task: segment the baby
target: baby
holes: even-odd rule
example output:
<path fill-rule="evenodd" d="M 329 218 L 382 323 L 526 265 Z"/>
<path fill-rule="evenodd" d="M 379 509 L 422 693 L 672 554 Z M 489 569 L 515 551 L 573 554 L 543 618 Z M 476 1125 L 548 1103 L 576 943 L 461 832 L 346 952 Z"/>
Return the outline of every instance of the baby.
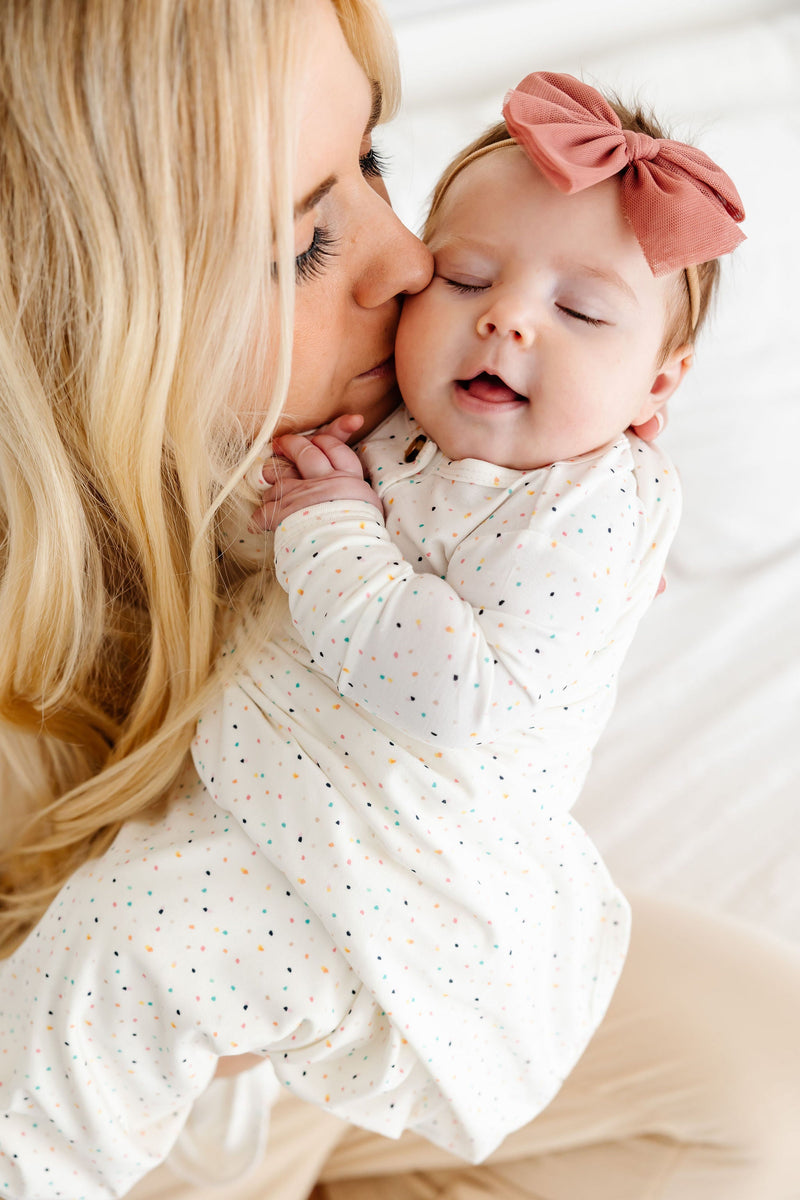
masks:
<path fill-rule="evenodd" d="M 468 1159 L 480 1158 L 549 1103 L 602 1019 L 625 959 L 630 912 L 591 841 L 569 814 L 611 710 L 620 666 L 640 619 L 655 595 L 680 512 L 677 475 L 663 452 L 629 432 L 653 419 L 683 379 L 716 278 L 716 258 L 740 242 L 741 203 L 730 180 L 702 152 L 645 132 L 639 118 L 620 117 L 595 90 L 566 75 L 534 74 L 506 97 L 503 122 L 459 156 L 436 190 L 425 234 L 436 264 L 428 290 L 405 301 L 395 354 L 404 405 L 354 452 L 344 442 L 360 419 L 345 417 L 315 436 L 285 435 L 274 443 L 286 466 L 270 475 L 259 522 L 275 530 L 275 565 L 291 611 L 257 660 L 240 669 L 222 707 L 205 715 L 195 750 L 196 764 L 214 797 L 240 821 L 323 925 L 374 1002 L 415 1064 L 402 1088 L 399 1056 L 371 1062 L 353 1005 L 338 1030 L 354 1047 L 352 1077 L 328 1078 L 324 1053 L 277 1073 L 298 1093 L 389 1135 L 410 1125 Z"/>

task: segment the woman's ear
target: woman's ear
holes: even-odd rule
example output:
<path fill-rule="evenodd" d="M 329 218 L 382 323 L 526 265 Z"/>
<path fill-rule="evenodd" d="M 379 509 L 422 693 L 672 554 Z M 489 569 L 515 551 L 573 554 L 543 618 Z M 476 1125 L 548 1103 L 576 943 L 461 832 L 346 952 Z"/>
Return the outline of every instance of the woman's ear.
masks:
<path fill-rule="evenodd" d="M 654 379 L 648 396 L 631 425 L 642 426 L 652 418 L 674 393 L 693 363 L 694 347 L 692 343 L 684 343 L 673 351 L 661 365 Z"/>

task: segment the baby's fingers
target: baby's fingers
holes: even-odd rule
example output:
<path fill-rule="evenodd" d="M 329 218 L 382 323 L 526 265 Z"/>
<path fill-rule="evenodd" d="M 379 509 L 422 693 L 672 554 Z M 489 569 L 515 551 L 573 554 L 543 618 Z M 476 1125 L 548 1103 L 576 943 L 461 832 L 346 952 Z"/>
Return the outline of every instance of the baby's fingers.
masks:
<path fill-rule="evenodd" d="M 299 474 L 292 463 L 286 459 L 274 454 L 271 458 L 262 463 L 255 484 L 256 490 L 261 491 L 276 484 L 279 480 L 294 479 L 299 478 Z"/>
<path fill-rule="evenodd" d="M 329 434 L 335 437 L 341 442 L 346 442 L 360 429 L 364 422 L 363 415 L 355 413 L 340 415 L 317 431 L 317 435 Z"/>
<path fill-rule="evenodd" d="M 281 455 L 293 463 L 300 477 L 304 479 L 319 478 L 331 473 L 333 469 L 331 462 L 324 450 L 318 446 L 307 436 L 295 434 L 285 434 L 273 441 L 273 448 Z M 342 444 L 337 441 L 337 446 Z"/>
<path fill-rule="evenodd" d="M 311 440 L 315 446 L 324 452 L 333 470 L 340 474 L 363 478 L 363 470 L 362 465 L 356 453 L 336 435 L 325 432 L 313 435 Z"/>

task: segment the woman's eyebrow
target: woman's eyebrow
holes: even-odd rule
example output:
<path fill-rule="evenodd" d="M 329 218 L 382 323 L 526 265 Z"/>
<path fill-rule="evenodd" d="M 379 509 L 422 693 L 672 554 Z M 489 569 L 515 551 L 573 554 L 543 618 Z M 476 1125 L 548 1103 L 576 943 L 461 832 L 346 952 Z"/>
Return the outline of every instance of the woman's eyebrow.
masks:
<path fill-rule="evenodd" d="M 371 81 L 372 105 L 370 114 L 365 131 L 365 136 L 371 133 L 380 120 L 383 106 L 383 94 L 382 87 L 379 81 L 375 80 Z"/>
<path fill-rule="evenodd" d="M 303 199 L 296 204 L 294 210 L 294 218 L 298 219 L 310 211 L 328 194 L 338 181 L 337 175 L 332 175 L 325 180 Z M 372 103 L 370 114 L 365 130 L 365 136 L 369 135 L 379 122 L 383 105 L 383 94 L 381 84 L 377 81 L 372 81 L 371 85 Z"/>
<path fill-rule="evenodd" d="M 338 181 L 337 175 L 332 175 L 325 180 L 303 199 L 296 204 L 294 208 L 294 217 L 297 219 L 313 209 L 331 190 L 335 186 Z"/>

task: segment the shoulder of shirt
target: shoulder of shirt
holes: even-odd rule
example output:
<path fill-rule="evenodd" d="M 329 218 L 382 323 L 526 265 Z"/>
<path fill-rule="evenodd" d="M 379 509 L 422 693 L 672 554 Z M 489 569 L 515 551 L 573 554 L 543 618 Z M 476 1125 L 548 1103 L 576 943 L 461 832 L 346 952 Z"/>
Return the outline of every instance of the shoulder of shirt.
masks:
<path fill-rule="evenodd" d="M 400 404 L 396 409 L 358 443 L 357 449 L 360 451 L 379 446 L 391 444 L 401 458 L 406 447 L 416 436 L 425 434 L 422 428 L 404 405 Z"/>
<path fill-rule="evenodd" d="M 624 431 L 615 440 L 585 454 L 529 470 L 496 469 L 502 476 L 493 481 L 497 487 L 532 486 L 538 490 L 558 482 L 568 486 L 581 486 L 588 491 L 607 486 L 608 473 L 624 473 L 633 476 L 636 489 L 646 503 L 655 490 L 662 496 L 681 496 L 678 473 L 666 452 L 656 443 L 643 441 L 630 431 Z M 423 428 L 404 405 L 400 405 L 358 446 L 362 459 L 373 468 L 393 461 L 408 471 L 413 461 L 420 465 L 418 442 L 427 442 L 422 460 L 429 462 L 432 455 L 446 464 L 450 462 L 425 434 Z M 466 460 L 454 465 L 458 476 L 488 484 L 485 475 L 487 465 L 476 460 Z M 406 457 L 410 450 L 414 459 Z"/>
<path fill-rule="evenodd" d="M 604 485 L 609 473 L 633 476 L 637 491 L 649 492 L 655 484 L 665 491 L 679 491 L 678 473 L 670 458 L 663 449 L 655 443 L 644 441 L 629 431 L 625 431 L 614 441 L 576 458 L 557 462 L 543 469 L 554 477 L 562 478 L 572 483 L 580 482 L 584 486 L 591 482 Z"/>

